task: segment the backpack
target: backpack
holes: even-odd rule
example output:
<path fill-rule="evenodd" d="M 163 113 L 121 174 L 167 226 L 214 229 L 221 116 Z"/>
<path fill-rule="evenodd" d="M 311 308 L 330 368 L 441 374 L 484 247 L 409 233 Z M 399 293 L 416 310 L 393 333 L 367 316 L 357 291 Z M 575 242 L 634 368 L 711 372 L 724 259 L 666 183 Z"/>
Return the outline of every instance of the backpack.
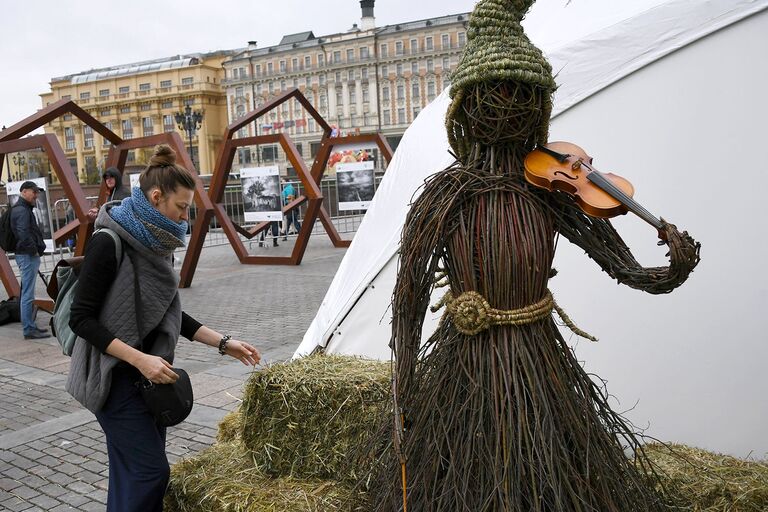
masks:
<path fill-rule="evenodd" d="M 20 303 L 17 297 L 0 301 L 0 325 L 16 322 L 20 322 Z"/>
<path fill-rule="evenodd" d="M 7 208 L 0 218 L 0 248 L 7 252 L 12 252 L 16 250 L 17 239 L 11 227 L 11 213 L 15 205 L 13 207 Z"/>
<path fill-rule="evenodd" d="M 64 259 L 59 261 L 54 269 L 48 288 L 49 296 L 55 300 L 54 310 L 50 322 L 51 331 L 61 346 L 64 355 L 71 356 L 77 336 L 69 325 L 71 314 L 71 307 L 75 297 L 79 275 L 79 268 L 84 258 L 79 256 L 74 258 Z M 122 244 L 119 235 L 110 229 L 103 228 L 94 232 L 94 236 L 100 232 L 108 233 L 115 241 L 115 256 L 119 266 L 122 259 Z"/>

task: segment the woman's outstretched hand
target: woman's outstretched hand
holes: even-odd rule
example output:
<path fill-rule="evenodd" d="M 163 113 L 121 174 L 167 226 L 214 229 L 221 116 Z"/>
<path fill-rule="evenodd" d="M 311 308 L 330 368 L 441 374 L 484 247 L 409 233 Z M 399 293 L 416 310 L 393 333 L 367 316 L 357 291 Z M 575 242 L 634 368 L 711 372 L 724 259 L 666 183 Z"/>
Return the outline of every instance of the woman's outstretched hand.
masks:
<path fill-rule="evenodd" d="M 232 339 L 227 342 L 225 353 L 231 357 L 240 360 L 243 364 L 253 366 L 258 365 L 261 359 L 261 355 L 258 349 L 247 343 L 242 341 Z"/>

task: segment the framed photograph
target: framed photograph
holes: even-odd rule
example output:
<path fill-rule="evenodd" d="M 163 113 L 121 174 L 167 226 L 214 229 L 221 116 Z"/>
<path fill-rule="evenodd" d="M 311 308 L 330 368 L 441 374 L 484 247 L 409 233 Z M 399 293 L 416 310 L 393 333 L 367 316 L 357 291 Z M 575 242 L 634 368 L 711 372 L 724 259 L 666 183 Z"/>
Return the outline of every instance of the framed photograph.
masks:
<path fill-rule="evenodd" d="M 282 213 L 279 171 L 278 166 L 268 166 L 264 167 L 242 168 L 240 172 L 245 220 L 247 222 L 282 221 L 283 217 Z"/>
<path fill-rule="evenodd" d="M 38 195 L 35 206 L 33 208 L 33 214 L 40 229 L 46 246 L 46 253 L 54 252 L 53 229 L 53 225 L 48 195 L 46 178 L 35 178 L 35 179 L 13 182 L 6 182 L 6 188 L 9 207 L 13 207 L 20 199 L 20 187 L 24 181 L 33 181 L 41 190 Z"/>
<path fill-rule="evenodd" d="M 374 160 L 357 162 L 347 163 L 336 163 L 336 170 L 339 211 L 360 210 L 367 210 L 375 194 L 375 181 Z"/>
<path fill-rule="evenodd" d="M 365 161 L 377 162 L 378 148 L 375 144 L 362 146 L 358 144 L 347 144 L 334 146 L 332 153 L 329 156 L 326 169 L 326 175 L 331 176 L 336 172 L 338 164 L 344 163 L 367 162 Z"/>

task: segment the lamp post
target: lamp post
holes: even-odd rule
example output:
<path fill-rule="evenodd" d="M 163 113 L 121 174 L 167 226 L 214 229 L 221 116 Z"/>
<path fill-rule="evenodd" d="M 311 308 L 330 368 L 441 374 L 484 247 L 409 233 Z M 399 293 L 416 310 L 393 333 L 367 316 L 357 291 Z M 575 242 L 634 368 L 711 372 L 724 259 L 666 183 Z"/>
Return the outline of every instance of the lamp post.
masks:
<path fill-rule="evenodd" d="M 203 117 L 203 115 L 201 111 L 192 112 L 191 106 L 187 105 L 184 111 L 175 114 L 175 120 L 179 129 L 185 131 L 188 137 L 189 151 L 190 157 L 192 160 L 193 167 L 195 167 L 194 156 L 192 150 L 192 139 L 196 131 L 200 128 Z"/>
<path fill-rule="evenodd" d="M 11 158 L 15 166 L 16 164 L 18 170 L 16 176 L 16 181 L 20 181 L 22 176 L 21 168 L 26 164 L 26 158 L 20 153 L 18 153 Z"/>

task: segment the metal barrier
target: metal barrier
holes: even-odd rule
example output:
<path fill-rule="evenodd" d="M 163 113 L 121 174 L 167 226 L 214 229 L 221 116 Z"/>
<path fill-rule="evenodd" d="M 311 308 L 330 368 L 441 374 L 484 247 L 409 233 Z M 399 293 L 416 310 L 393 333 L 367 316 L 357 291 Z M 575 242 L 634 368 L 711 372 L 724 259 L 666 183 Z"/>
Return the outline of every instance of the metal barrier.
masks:
<path fill-rule="evenodd" d="M 356 232 L 365 214 L 364 210 L 340 211 L 338 207 L 336 178 L 324 178 L 320 186 L 323 197 L 323 204 L 336 228 L 339 233 L 351 233 Z M 235 223 L 245 226 L 254 225 L 245 222 L 241 184 L 233 183 L 226 186 L 224 194 L 224 207 Z M 53 252 L 47 253 L 42 257 L 40 271 L 48 277 L 58 261 L 71 255 L 74 249 L 74 238 L 57 243 Z M 54 233 L 75 218 L 67 198 L 63 198 L 56 201 L 51 209 L 52 225 Z M 203 246 L 203 247 L 227 245 L 229 241 L 214 216 Z M 313 229 L 313 236 L 325 236 L 325 229 L 318 220 Z M 301 181 L 289 181 L 299 195 L 304 194 Z M 190 231 L 196 217 L 196 205 L 190 206 Z M 91 207 L 96 207 L 98 196 L 88 196 L 87 199 Z M 377 190 L 384 173 L 376 172 L 375 185 Z M 13 255 L 9 255 L 15 274 L 20 275 Z M 303 222 L 305 207 L 298 207 L 299 222 Z M 8 204 L 0 204 L 0 215 L 8 208 Z M 180 257 L 186 252 L 186 248 L 177 249 Z M 256 241 L 247 239 L 241 235 L 241 239 L 246 243 Z M 282 235 L 279 237 L 287 236 L 294 239 L 296 234 Z M 265 233 L 266 238 L 271 238 L 271 231 Z M 280 230 L 283 222 L 279 222 Z"/>

